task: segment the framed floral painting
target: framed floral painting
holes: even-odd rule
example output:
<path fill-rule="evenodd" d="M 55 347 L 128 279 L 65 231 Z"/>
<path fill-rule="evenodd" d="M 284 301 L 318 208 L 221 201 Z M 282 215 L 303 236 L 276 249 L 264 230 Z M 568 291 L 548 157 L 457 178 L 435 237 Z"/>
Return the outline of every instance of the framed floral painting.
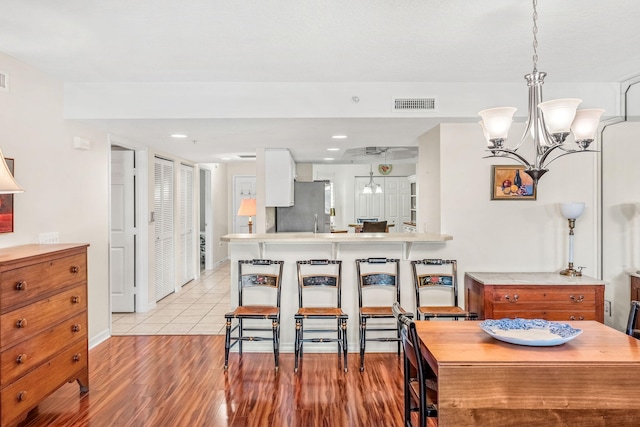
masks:
<path fill-rule="evenodd" d="M 526 167 L 519 165 L 492 165 L 491 195 L 491 200 L 536 200 L 536 194 L 537 190 L 532 178 L 524 172 Z"/>

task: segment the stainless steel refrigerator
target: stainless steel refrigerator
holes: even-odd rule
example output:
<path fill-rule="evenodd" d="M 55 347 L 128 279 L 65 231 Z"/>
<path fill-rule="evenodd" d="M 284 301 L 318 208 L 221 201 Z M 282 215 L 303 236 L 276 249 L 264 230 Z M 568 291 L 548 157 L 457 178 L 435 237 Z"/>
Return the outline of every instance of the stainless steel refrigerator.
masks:
<path fill-rule="evenodd" d="M 312 182 L 294 182 L 294 205 L 291 207 L 276 207 L 276 232 L 313 232 L 316 225 L 318 233 L 330 232 L 330 211 L 332 200 L 332 187 L 329 181 L 316 181 Z"/>

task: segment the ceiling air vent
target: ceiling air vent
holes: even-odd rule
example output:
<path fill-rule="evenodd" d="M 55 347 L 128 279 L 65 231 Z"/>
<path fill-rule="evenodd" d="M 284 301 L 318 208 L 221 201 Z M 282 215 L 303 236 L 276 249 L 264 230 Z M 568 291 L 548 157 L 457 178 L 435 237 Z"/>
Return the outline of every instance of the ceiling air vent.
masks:
<path fill-rule="evenodd" d="M 254 154 L 241 154 L 237 156 L 242 159 L 255 159 L 256 157 L 256 155 Z"/>
<path fill-rule="evenodd" d="M 436 102 L 435 98 L 393 98 L 393 111 L 398 112 L 413 112 L 432 111 L 436 111 Z"/>
<path fill-rule="evenodd" d="M 8 74 L 5 72 L 0 70 L 0 91 L 3 91 L 8 92 L 9 88 L 8 84 L 9 84 Z"/>

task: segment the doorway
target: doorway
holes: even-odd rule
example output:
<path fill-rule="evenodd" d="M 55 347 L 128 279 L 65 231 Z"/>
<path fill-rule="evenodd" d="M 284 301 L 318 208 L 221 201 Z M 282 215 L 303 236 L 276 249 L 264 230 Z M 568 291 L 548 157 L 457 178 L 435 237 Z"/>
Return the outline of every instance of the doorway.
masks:
<path fill-rule="evenodd" d="M 110 203 L 111 207 L 110 222 L 110 266 L 111 312 L 134 312 L 136 308 L 135 278 L 136 274 L 135 256 L 136 234 L 135 211 L 135 151 L 113 145 L 111 152 L 111 178 Z"/>

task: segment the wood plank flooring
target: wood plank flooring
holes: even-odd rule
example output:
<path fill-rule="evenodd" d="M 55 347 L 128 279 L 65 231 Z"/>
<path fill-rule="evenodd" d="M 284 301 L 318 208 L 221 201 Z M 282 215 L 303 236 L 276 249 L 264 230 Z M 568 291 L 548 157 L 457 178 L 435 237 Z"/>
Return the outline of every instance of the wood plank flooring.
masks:
<path fill-rule="evenodd" d="M 298 374 L 293 373 L 293 354 L 281 354 L 279 372 L 275 373 L 272 353 L 244 353 L 241 361 L 237 353 L 231 353 L 228 373 L 223 370 L 224 336 L 120 336 L 111 338 L 90 351 L 90 391 L 81 397 L 76 383 L 67 384 L 44 401 L 21 425 L 25 427 L 48 426 L 212 426 L 315 426 L 348 427 L 403 426 L 402 360 L 394 353 L 370 353 L 366 355 L 366 371 L 359 373 L 359 354 L 349 353 L 349 373 L 342 372 L 336 353 L 318 354 L 305 354 Z"/>

